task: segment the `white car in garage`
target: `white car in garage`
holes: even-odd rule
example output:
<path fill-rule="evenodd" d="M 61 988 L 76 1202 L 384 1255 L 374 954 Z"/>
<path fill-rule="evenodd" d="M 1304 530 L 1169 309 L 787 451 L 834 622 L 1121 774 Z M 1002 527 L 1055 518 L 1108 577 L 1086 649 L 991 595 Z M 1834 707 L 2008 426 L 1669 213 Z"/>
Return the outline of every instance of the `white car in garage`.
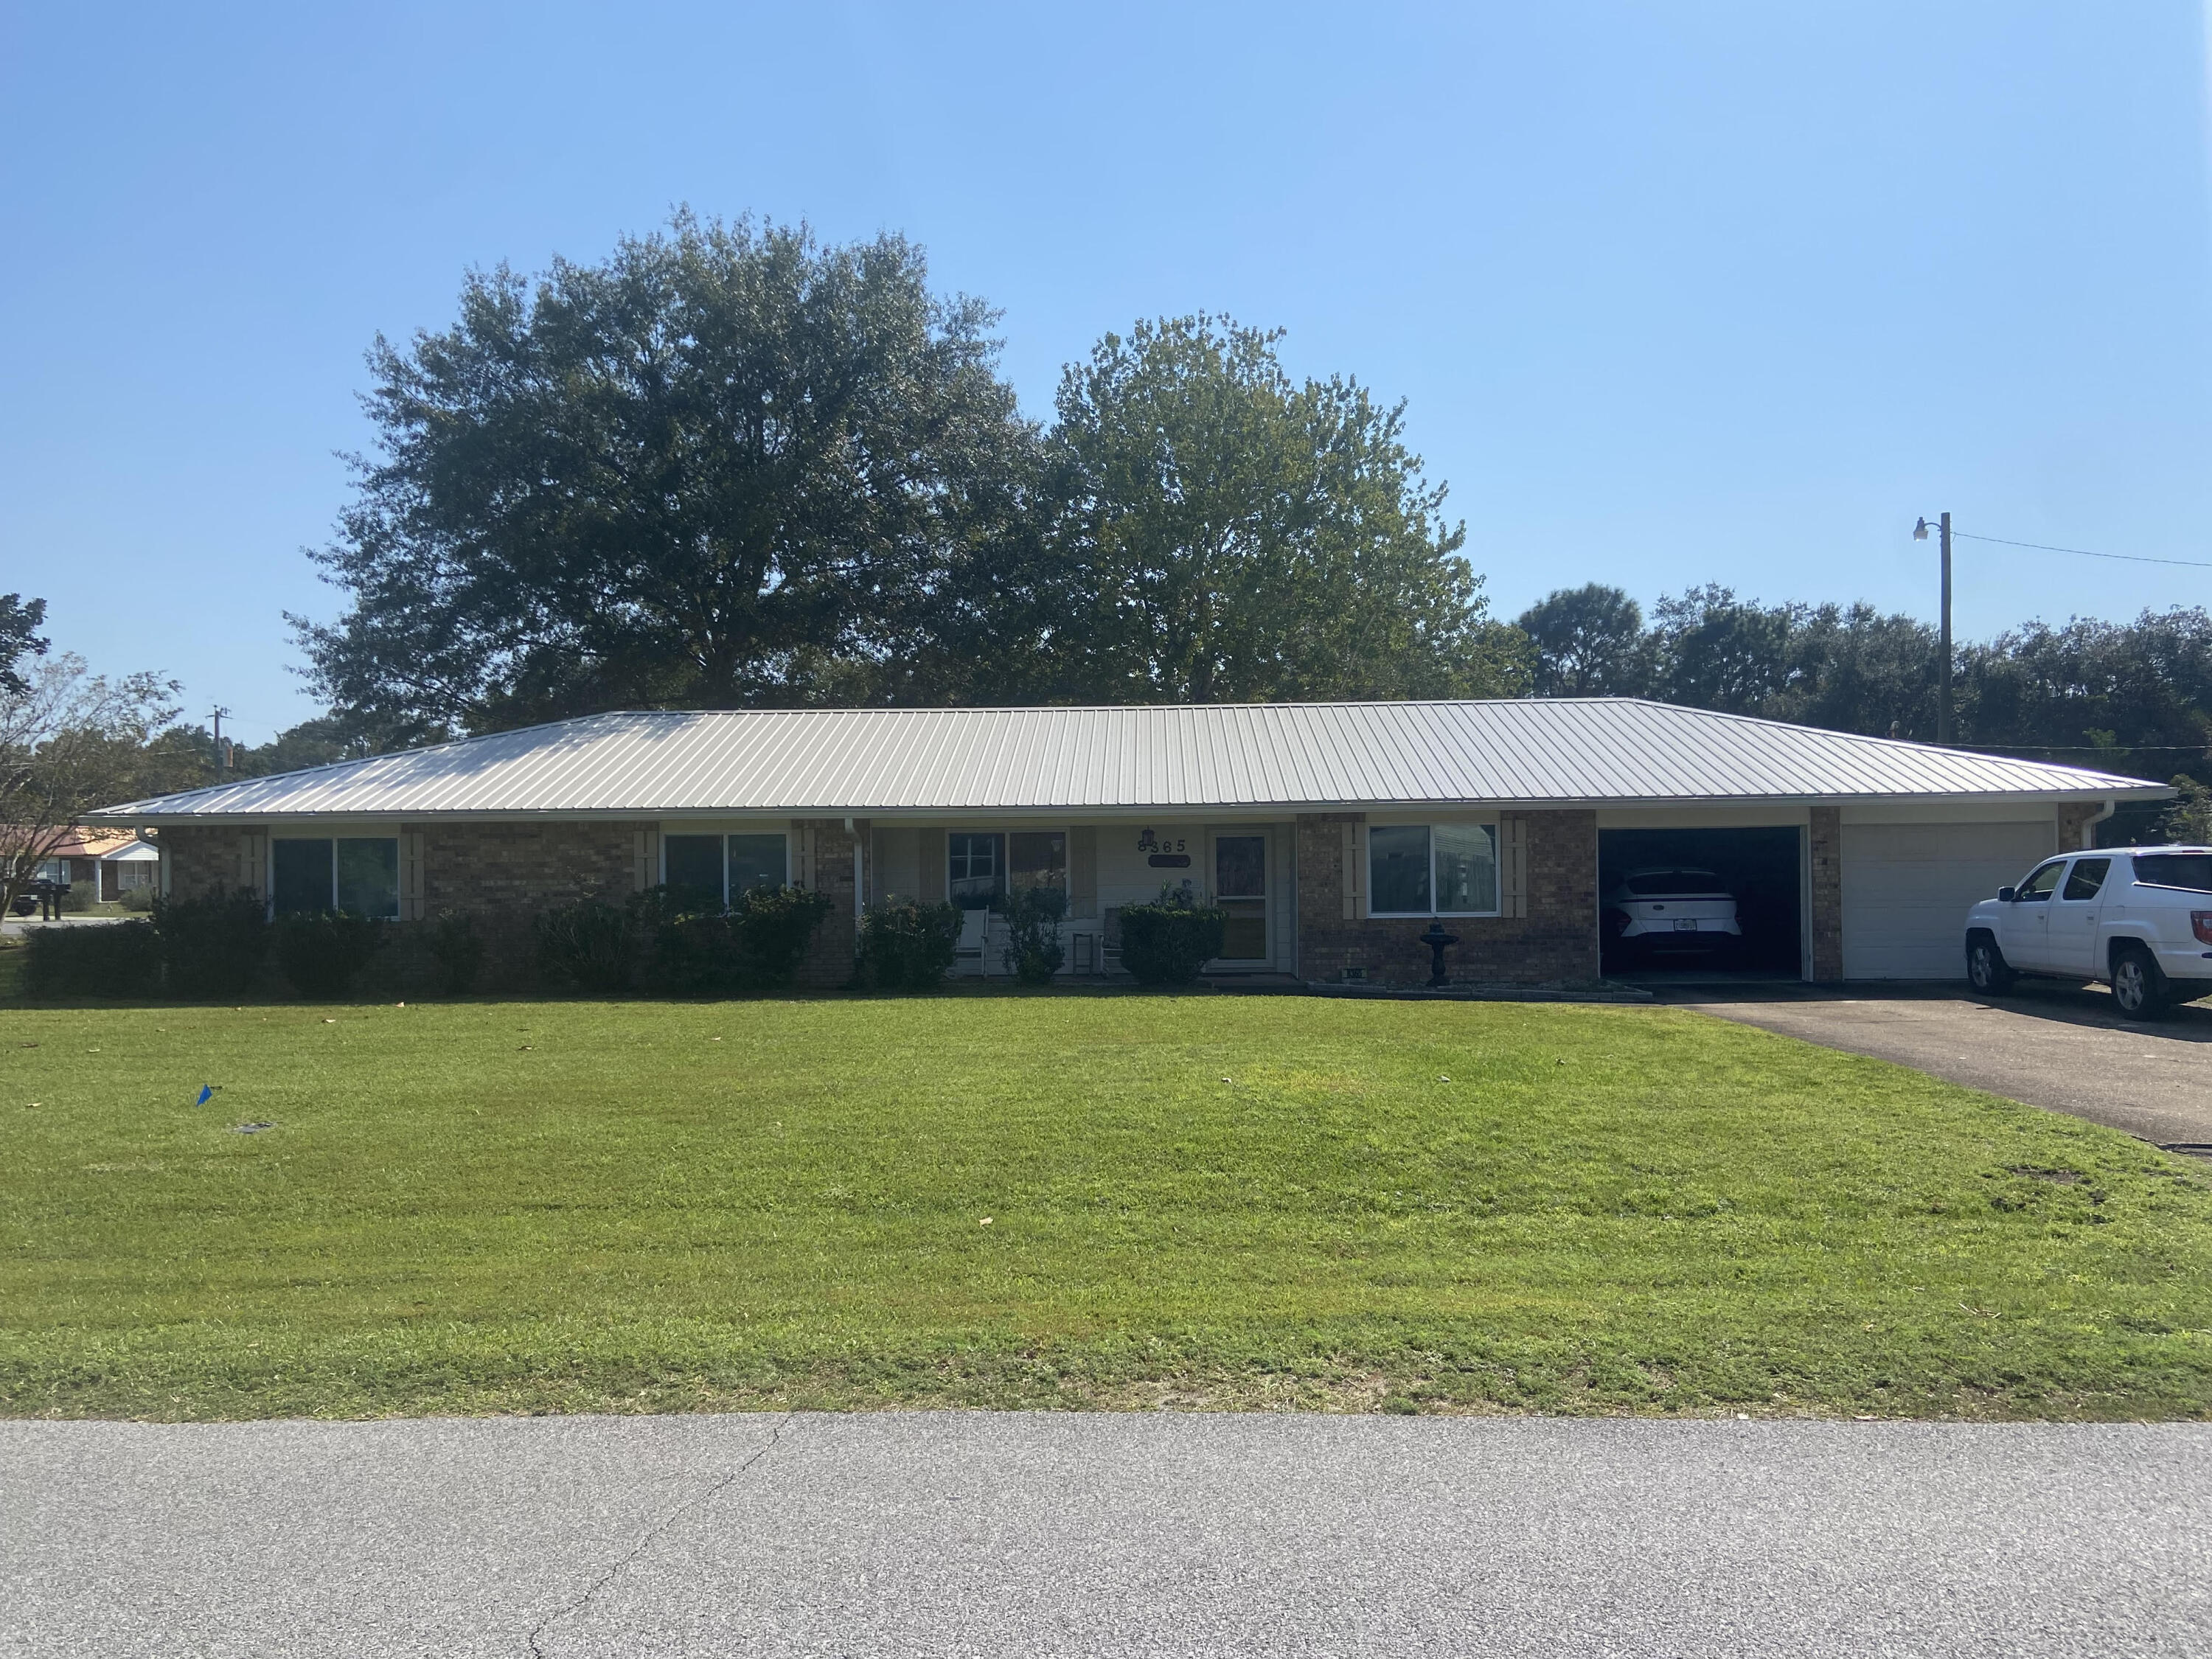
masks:
<path fill-rule="evenodd" d="M 1716 872 L 1692 867 L 1662 866 L 1627 871 L 1603 900 L 1609 936 L 1631 949 L 1646 950 L 1663 945 L 1673 948 L 1723 949 L 1741 940 L 1736 899 Z"/>
<path fill-rule="evenodd" d="M 2107 982 L 2119 1012 L 2131 1018 L 2151 1018 L 2169 1006 L 2212 994 L 2212 847 L 2167 846 L 2069 854 L 2046 860 L 2017 884 L 1972 907 L 1966 922 L 1966 944 L 1968 981 L 1978 993 L 2001 994 L 2022 974 Z"/>

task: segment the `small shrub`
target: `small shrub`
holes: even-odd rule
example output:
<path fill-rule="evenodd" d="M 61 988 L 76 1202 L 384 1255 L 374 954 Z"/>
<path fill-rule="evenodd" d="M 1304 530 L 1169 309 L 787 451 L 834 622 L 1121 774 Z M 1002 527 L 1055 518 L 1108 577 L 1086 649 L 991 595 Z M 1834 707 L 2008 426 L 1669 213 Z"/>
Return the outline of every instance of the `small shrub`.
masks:
<path fill-rule="evenodd" d="M 678 995 L 707 995 L 735 988 L 742 976 L 738 940 L 717 894 L 665 884 L 640 896 L 631 902 L 631 917 L 645 945 L 646 983 L 654 992 Z"/>
<path fill-rule="evenodd" d="M 349 912 L 312 912 L 283 915 L 274 927 L 276 953 L 281 969 L 297 993 L 310 999 L 328 1000 L 344 995 L 362 969 L 384 943 L 383 923 Z"/>
<path fill-rule="evenodd" d="M 1060 924 L 1066 911 L 1067 894 L 1058 886 L 1041 885 L 1014 889 L 999 896 L 993 906 L 1008 922 L 1007 941 L 1003 953 L 1006 968 L 1022 984 L 1035 986 L 1048 984 L 1065 960 Z"/>
<path fill-rule="evenodd" d="M 741 896 L 726 914 L 736 945 L 740 988 L 762 989 L 789 986 L 814 932 L 833 907 L 827 892 L 787 887 L 752 889 Z"/>
<path fill-rule="evenodd" d="M 157 900 L 152 911 L 173 996 L 237 996 L 247 990 L 262 967 L 268 951 L 269 927 L 264 900 L 252 892 L 229 893 L 220 888 L 205 897 L 181 901 Z"/>
<path fill-rule="evenodd" d="M 539 968 L 548 981 L 601 994 L 630 989 L 635 972 L 640 917 L 637 907 L 621 908 L 596 900 L 585 900 L 539 913 L 533 921 Z"/>
<path fill-rule="evenodd" d="M 869 907 L 862 919 L 859 950 L 860 973 L 866 982 L 882 988 L 921 991 L 937 988 L 953 964 L 963 921 L 961 910 L 952 904 L 896 901 Z"/>
<path fill-rule="evenodd" d="M 441 915 L 432 927 L 428 949 L 435 966 L 438 989 L 442 995 L 455 997 L 466 996 L 474 988 L 485 952 L 484 942 L 477 932 L 473 919 L 465 914 L 447 912 Z"/>
<path fill-rule="evenodd" d="M 1160 900 L 1152 904 L 1125 907 L 1121 913 L 1122 964 L 1141 983 L 1156 986 L 1185 985 L 1196 981 L 1205 963 L 1220 955 L 1228 914 L 1218 908 L 1199 906 L 1182 889 L 1164 888 Z"/>
<path fill-rule="evenodd" d="M 155 890 L 149 884 L 123 889 L 117 902 L 125 911 L 138 915 L 150 914 L 155 902 Z"/>
<path fill-rule="evenodd" d="M 161 943 L 150 922 L 131 921 L 94 927 L 51 927 L 29 930 L 26 940 L 22 983 L 25 994 L 34 999 L 84 996 L 142 997 L 153 995 L 158 988 L 161 963 Z"/>

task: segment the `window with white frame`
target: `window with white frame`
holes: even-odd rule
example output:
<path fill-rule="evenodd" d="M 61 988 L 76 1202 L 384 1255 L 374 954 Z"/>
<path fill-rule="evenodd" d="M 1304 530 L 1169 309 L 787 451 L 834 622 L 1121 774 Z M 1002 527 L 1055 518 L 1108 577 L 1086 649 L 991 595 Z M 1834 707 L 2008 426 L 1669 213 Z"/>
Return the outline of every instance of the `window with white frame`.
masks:
<path fill-rule="evenodd" d="M 1368 829 L 1369 914 L 1375 916 L 1481 915 L 1500 912 L 1496 826 L 1489 823 L 1440 823 L 1424 824 L 1376 824 Z"/>
<path fill-rule="evenodd" d="M 758 888 L 783 886 L 788 884 L 787 837 L 781 832 L 762 833 L 745 832 L 724 835 L 665 834 L 663 837 L 663 883 L 725 906 L 745 891 Z"/>
<path fill-rule="evenodd" d="M 271 903 L 277 915 L 343 912 L 374 919 L 394 920 L 399 915 L 399 854 L 397 836 L 337 837 L 271 837 Z"/>

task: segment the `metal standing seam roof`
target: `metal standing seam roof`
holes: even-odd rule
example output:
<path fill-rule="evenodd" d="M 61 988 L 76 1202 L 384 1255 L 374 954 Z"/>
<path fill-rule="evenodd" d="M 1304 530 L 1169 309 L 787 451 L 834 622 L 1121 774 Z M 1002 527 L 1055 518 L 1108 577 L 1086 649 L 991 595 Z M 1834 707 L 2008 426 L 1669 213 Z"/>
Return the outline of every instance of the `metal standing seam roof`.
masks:
<path fill-rule="evenodd" d="M 992 811 L 1391 807 L 1454 804 L 1583 805 L 1796 801 L 2166 798 L 2167 787 L 2085 769 L 1843 733 L 1627 698 L 1471 702 L 1000 708 L 878 708 L 611 713 L 118 805 L 90 816 L 94 823 L 142 824 L 271 817 L 638 817 L 753 813 L 878 814 Z"/>

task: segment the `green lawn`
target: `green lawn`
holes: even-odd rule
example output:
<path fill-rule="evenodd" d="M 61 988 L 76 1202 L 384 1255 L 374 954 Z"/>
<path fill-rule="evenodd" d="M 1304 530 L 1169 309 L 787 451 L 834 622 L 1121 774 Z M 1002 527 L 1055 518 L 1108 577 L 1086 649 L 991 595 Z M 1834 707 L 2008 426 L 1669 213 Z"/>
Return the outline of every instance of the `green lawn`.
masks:
<path fill-rule="evenodd" d="M 907 1000 L 0 1011 L 0 1413 L 182 1418 L 932 1403 L 2112 1417 L 2212 1415 L 2212 1189 L 2200 1169 L 2108 1131 L 1692 1012 L 1652 1008 L 1382 1003 L 1293 998 L 955 995 Z"/>

